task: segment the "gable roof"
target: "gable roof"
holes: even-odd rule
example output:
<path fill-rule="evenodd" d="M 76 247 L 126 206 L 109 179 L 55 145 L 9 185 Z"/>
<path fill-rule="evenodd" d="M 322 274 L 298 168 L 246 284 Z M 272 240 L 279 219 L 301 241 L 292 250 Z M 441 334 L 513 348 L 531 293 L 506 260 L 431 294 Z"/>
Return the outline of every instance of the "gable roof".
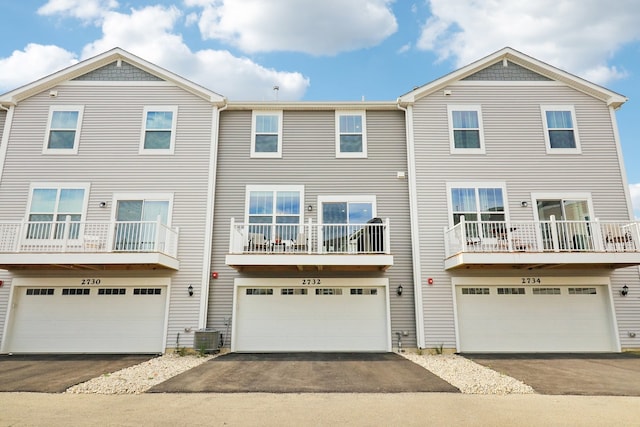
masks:
<path fill-rule="evenodd" d="M 397 101 L 401 104 L 410 104 L 425 96 L 440 90 L 449 85 L 463 79 L 500 61 L 506 60 L 530 70 L 552 80 L 562 82 L 568 86 L 601 100 L 614 108 L 618 108 L 628 100 L 624 96 L 557 68 L 522 53 L 508 46 L 498 51 L 442 77 L 415 89 L 399 97 Z"/>
<path fill-rule="evenodd" d="M 172 83 L 181 88 L 214 104 L 222 104 L 227 101 L 223 96 L 188 80 L 180 76 L 142 59 L 120 48 L 117 47 L 103 53 L 75 64 L 52 74 L 1 95 L 0 96 L 0 104 L 13 105 L 36 94 L 49 89 L 61 83 L 71 80 L 119 60 L 124 61 L 161 79 Z"/>

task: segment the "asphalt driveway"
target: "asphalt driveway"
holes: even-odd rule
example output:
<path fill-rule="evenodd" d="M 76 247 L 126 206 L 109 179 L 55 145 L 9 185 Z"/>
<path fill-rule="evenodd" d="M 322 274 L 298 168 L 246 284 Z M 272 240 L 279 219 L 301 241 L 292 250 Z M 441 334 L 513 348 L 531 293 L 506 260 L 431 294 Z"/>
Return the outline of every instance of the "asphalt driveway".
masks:
<path fill-rule="evenodd" d="M 147 361 L 156 356 L 146 355 L 96 355 L 78 354 L 76 355 L 0 355 L 0 392 L 33 392 L 60 393 L 72 386 L 96 377 Z"/>
<path fill-rule="evenodd" d="M 567 354 L 552 354 L 538 353 L 536 354 L 463 354 L 463 356 L 489 368 L 522 381 L 534 388 L 536 392 L 543 394 L 558 395 L 597 395 L 620 396 L 640 396 L 640 353 Z"/>
<path fill-rule="evenodd" d="M 216 358 L 151 388 L 149 392 L 164 393 L 197 392 L 229 393 L 240 392 L 291 393 L 386 393 L 409 392 L 460 392 L 457 388 L 448 383 L 416 364 L 397 354 L 391 353 L 277 353 L 255 354 L 229 353 Z"/>

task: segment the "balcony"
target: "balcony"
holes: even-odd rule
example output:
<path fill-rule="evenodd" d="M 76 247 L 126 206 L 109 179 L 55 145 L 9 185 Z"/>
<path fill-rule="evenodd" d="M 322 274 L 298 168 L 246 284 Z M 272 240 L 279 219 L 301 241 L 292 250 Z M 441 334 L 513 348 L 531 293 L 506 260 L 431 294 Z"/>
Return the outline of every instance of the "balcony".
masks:
<path fill-rule="evenodd" d="M 272 270 L 279 271 L 286 270 L 311 271 L 328 270 L 353 271 L 374 270 L 385 270 L 393 265 L 393 257 L 390 251 L 390 233 L 389 220 L 375 218 L 364 224 L 341 224 L 331 225 L 315 224 L 310 221 L 305 224 L 253 224 L 236 223 L 232 217 L 230 232 L 229 253 L 226 257 L 226 264 L 238 270 Z"/>
<path fill-rule="evenodd" d="M 458 224 L 450 228 L 445 228 L 445 269 L 468 268 L 507 268 L 536 269 L 605 268 L 612 269 L 640 265 L 640 223 L 627 221 L 556 221 L 553 217 L 548 221 L 479 222 L 466 221 L 463 216 Z"/>
<path fill-rule="evenodd" d="M 71 221 L 69 216 L 65 221 L 45 222 L 0 222 L 0 268 L 10 270 L 39 269 L 109 270 L 126 269 L 163 269 L 178 270 L 179 264 L 177 257 L 178 229 L 169 227 L 158 221 L 133 221 L 97 222 Z"/>

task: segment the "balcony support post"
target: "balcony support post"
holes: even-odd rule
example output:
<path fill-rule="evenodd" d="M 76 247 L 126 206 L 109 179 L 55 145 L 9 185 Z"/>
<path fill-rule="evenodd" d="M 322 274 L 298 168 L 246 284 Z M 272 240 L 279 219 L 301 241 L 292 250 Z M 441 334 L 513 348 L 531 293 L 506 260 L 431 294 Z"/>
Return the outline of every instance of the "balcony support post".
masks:
<path fill-rule="evenodd" d="M 604 243 L 602 225 L 597 217 L 593 224 L 592 228 L 593 232 L 594 248 L 595 250 L 600 252 L 606 250 Z"/>
<path fill-rule="evenodd" d="M 554 251 L 555 252 L 560 252 L 558 233 L 557 225 L 555 215 L 551 215 L 550 218 L 550 229 L 552 237 L 552 243 Z"/>
<path fill-rule="evenodd" d="M 307 230 L 305 230 L 305 234 L 306 244 L 308 254 L 312 254 L 312 249 L 311 245 L 313 240 L 312 237 L 312 231 L 313 229 L 312 224 L 312 220 L 310 217 L 308 220 Z"/>
<path fill-rule="evenodd" d="M 235 247 L 234 243 L 235 235 L 235 219 L 233 216 L 230 220 L 230 228 L 229 249 L 229 253 L 234 253 L 234 249 Z"/>
<path fill-rule="evenodd" d="M 67 252 L 68 244 L 69 234 L 71 223 L 71 217 L 70 215 L 66 215 L 65 217 L 63 237 L 63 243 L 62 250 L 63 252 Z M 56 224 L 54 220 L 53 227 L 53 235 L 55 236 L 56 231 L 55 228 Z"/>

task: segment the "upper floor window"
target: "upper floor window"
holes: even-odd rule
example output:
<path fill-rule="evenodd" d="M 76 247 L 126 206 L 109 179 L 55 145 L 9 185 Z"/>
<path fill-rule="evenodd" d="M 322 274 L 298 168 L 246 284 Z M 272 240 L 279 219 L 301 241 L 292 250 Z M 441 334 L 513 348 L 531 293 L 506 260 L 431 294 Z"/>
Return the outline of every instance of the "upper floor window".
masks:
<path fill-rule="evenodd" d="M 27 239 L 79 239 L 80 223 L 86 208 L 86 196 L 89 190 L 89 184 L 32 184 L 27 218 L 29 223 L 27 229 Z M 69 229 L 65 227 L 69 220 Z"/>
<path fill-rule="evenodd" d="M 77 154 L 84 106 L 51 106 L 49 113 L 48 126 L 45 141 L 44 152 L 52 154 Z"/>
<path fill-rule="evenodd" d="M 547 153 L 580 153 L 580 145 L 576 125 L 575 112 L 573 106 L 541 106 L 543 118 Z"/>
<path fill-rule="evenodd" d="M 301 207 L 304 199 L 304 186 L 264 186 L 247 186 L 247 193 L 246 210 L 250 233 L 258 234 L 267 240 L 275 242 L 287 240 L 296 240 L 299 231 L 299 225 L 302 224 L 303 218 Z"/>
<path fill-rule="evenodd" d="M 451 153 L 463 153 L 476 154 L 485 153 L 481 110 L 479 106 L 463 106 L 449 105 L 448 110 L 450 135 Z"/>
<path fill-rule="evenodd" d="M 271 111 L 267 112 L 253 111 L 252 120 L 252 132 L 251 157 L 282 157 L 281 146 L 282 148 L 282 111 Z"/>
<path fill-rule="evenodd" d="M 143 125 L 140 150 L 140 153 L 149 154 L 173 154 L 174 150 L 176 128 L 177 106 L 149 106 L 144 108 L 143 119 Z"/>
<path fill-rule="evenodd" d="M 336 111 L 336 157 L 367 157 L 366 115 L 364 111 Z"/>

